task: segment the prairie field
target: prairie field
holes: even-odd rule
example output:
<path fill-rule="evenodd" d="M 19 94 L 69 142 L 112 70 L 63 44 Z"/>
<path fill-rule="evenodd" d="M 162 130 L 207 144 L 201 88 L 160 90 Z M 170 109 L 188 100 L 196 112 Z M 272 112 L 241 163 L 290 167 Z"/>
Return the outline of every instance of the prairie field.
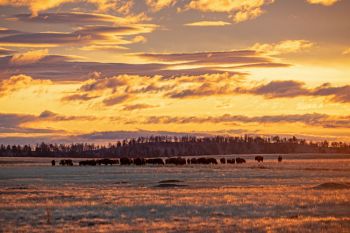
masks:
<path fill-rule="evenodd" d="M 306 155 L 284 155 L 281 163 L 277 163 L 277 155 L 264 155 L 264 163 L 254 162 L 254 155 L 239 155 L 247 160 L 246 164 L 194 165 L 174 166 L 123 166 L 69 167 L 51 166 L 49 158 L 0 158 L 0 232 L 350 232 L 350 155 L 326 155 L 308 154 Z M 80 159 L 73 159 L 76 165 Z"/>

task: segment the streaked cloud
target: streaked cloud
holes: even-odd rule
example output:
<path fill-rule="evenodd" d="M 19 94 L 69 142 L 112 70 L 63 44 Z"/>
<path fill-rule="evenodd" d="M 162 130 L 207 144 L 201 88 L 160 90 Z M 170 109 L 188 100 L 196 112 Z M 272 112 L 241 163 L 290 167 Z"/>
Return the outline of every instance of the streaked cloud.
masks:
<path fill-rule="evenodd" d="M 0 47 L 0 56 L 6 55 L 10 55 L 14 53 L 15 53 L 15 51 L 10 49 Z"/>
<path fill-rule="evenodd" d="M 140 13 L 135 15 L 128 15 L 121 17 L 116 16 L 108 14 L 97 13 L 75 12 L 58 12 L 54 13 L 41 13 L 33 17 L 31 14 L 18 14 L 7 18 L 7 20 L 12 21 L 16 21 L 36 23 L 55 24 L 82 25 L 86 24 L 93 25 L 107 24 L 124 25 L 135 24 L 147 21 L 151 19 L 144 13 Z"/>
<path fill-rule="evenodd" d="M 132 95 L 126 94 L 114 94 L 112 95 L 107 98 L 103 100 L 103 104 L 106 106 L 111 106 L 123 103 L 128 100 L 132 98 Z"/>
<path fill-rule="evenodd" d="M 0 37 L 0 45 L 3 46 L 30 47 L 49 47 L 68 46 L 72 46 L 101 45 L 110 45 L 108 46 L 116 45 L 116 46 L 138 42 L 140 40 L 132 41 L 134 40 L 129 41 L 123 37 L 128 36 L 134 36 L 151 32 L 155 30 L 157 26 L 153 24 L 133 24 L 135 25 L 123 26 L 95 25 L 89 25 L 81 27 L 77 30 L 72 32 L 50 32 L 28 33 L 24 32 L 17 34 Z"/>
<path fill-rule="evenodd" d="M 199 21 L 197 22 L 196 22 L 184 24 L 186 26 L 205 27 L 218 26 L 224 26 L 231 25 L 231 23 L 223 21 Z"/>
<path fill-rule="evenodd" d="M 131 111 L 144 109 L 153 108 L 157 106 L 146 104 L 132 104 L 130 105 L 125 105 L 123 108 L 124 111 Z"/>
<path fill-rule="evenodd" d="M 310 114 L 302 114 L 280 115 L 249 116 L 225 114 L 220 116 L 209 116 L 205 117 L 195 116 L 184 117 L 168 116 L 152 116 L 147 118 L 144 122 L 146 124 L 189 124 L 193 123 L 198 124 L 206 124 L 210 123 L 215 124 L 224 124 L 247 123 L 276 124 L 281 123 L 301 123 L 306 125 L 315 126 L 320 126 L 326 128 L 350 128 L 350 116 L 333 116 L 325 114 L 312 113 Z"/>
<path fill-rule="evenodd" d="M 27 7 L 31 12 L 33 16 L 37 16 L 39 12 L 50 9 L 58 7 L 61 5 L 68 3 L 81 2 L 85 2 L 90 3 L 94 5 L 101 11 L 105 11 L 109 9 L 113 9 L 119 12 L 124 12 L 128 13 L 133 4 L 129 4 L 130 0 L 122 1 L 124 0 L 49 0 L 51 1 L 43 0 L 19 0 L 21 1 L 15 0 L 0 0 L 0 5 L 4 6 L 8 5 L 18 7 Z"/>
<path fill-rule="evenodd" d="M 121 75 L 129 75 L 152 76 L 158 75 L 166 77 L 189 75 L 198 75 L 222 73 L 222 67 L 210 67 L 202 65 L 197 68 L 175 69 L 170 64 L 157 63 L 155 62 L 139 64 L 119 63 L 109 63 L 95 62 L 77 61 L 76 57 L 53 55 L 48 55 L 35 63 L 29 64 L 21 64 L 11 65 L 11 56 L 4 57 L 0 57 L 0 78 L 6 78 L 11 75 L 16 75 L 22 73 L 29 75 L 38 79 L 47 79 L 59 81 L 68 81 L 85 80 L 89 79 L 92 73 L 99 72 L 102 77 L 109 77 Z M 254 63 L 256 60 L 263 61 L 267 60 L 253 57 L 251 62 L 249 58 L 243 58 L 249 63 L 247 64 Z M 234 74 L 244 74 L 244 72 L 230 70 L 229 73 Z M 158 60 L 163 60 L 160 56 Z M 188 57 L 192 56 L 188 53 Z M 216 64 L 220 64 L 218 60 Z"/>
<path fill-rule="evenodd" d="M 309 88 L 305 87 L 305 83 L 290 80 L 288 81 L 272 81 L 266 84 L 260 85 L 256 87 L 249 89 L 240 88 L 236 89 L 237 92 L 242 93 L 247 93 L 257 95 L 261 95 L 267 98 L 290 98 L 302 96 L 323 97 L 328 97 L 330 101 L 342 103 L 350 103 L 350 85 L 341 86 L 335 87 L 331 86 L 331 84 L 327 83 L 315 88 Z"/>

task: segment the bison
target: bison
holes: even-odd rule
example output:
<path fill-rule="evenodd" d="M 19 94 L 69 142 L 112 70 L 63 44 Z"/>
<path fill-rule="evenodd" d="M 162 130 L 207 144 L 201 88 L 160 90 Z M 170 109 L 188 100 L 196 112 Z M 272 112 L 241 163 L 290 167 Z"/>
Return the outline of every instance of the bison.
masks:
<path fill-rule="evenodd" d="M 96 164 L 97 164 L 95 160 L 86 160 L 84 161 L 79 161 L 79 166 L 96 166 Z"/>
<path fill-rule="evenodd" d="M 133 161 L 132 160 L 132 159 L 126 157 L 122 157 L 121 159 L 120 157 L 120 165 L 131 165 Z"/>
<path fill-rule="evenodd" d="M 217 160 L 214 158 L 198 158 L 197 161 L 198 164 L 217 164 Z"/>
<path fill-rule="evenodd" d="M 255 160 L 259 162 L 263 162 L 263 157 L 261 156 L 257 156 L 256 155 Z"/>
<path fill-rule="evenodd" d="M 278 156 L 278 162 L 282 162 L 282 156 Z"/>
<path fill-rule="evenodd" d="M 105 159 L 100 159 L 102 160 L 98 160 L 95 162 L 99 165 L 109 165 L 118 164 L 118 161 L 117 160 Z"/>
<path fill-rule="evenodd" d="M 135 158 L 133 161 L 135 165 L 139 166 L 147 164 L 146 163 L 146 162 L 144 158 Z"/>
<path fill-rule="evenodd" d="M 191 158 L 190 161 L 191 164 L 197 164 L 198 162 L 197 158 Z"/>
<path fill-rule="evenodd" d="M 55 162 L 56 164 L 55 160 L 52 160 L 51 163 L 52 166 L 55 166 Z"/>
<path fill-rule="evenodd" d="M 168 164 L 181 165 L 185 165 L 186 163 L 186 159 L 179 157 L 177 158 L 169 158 L 165 160 L 165 163 Z"/>
<path fill-rule="evenodd" d="M 235 159 L 233 158 L 231 159 L 227 159 L 227 164 L 235 164 Z"/>
<path fill-rule="evenodd" d="M 226 159 L 225 158 L 221 158 L 220 160 L 221 164 L 226 164 Z"/>
<path fill-rule="evenodd" d="M 240 157 L 236 158 L 236 162 L 237 164 L 246 163 L 246 160 L 242 158 L 238 158 Z"/>
<path fill-rule="evenodd" d="M 62 166 L 73 166 L 73 161 L 69 159 L 65 160 L 60 160 L 60 163 L 58 163 Z"/>
<path fill-rule="evenodd" d="M 159 165 L 164 165 L 164 163 L 163 159 L 159 158 L 153 158 L 149 159 L 146 159 L 146 164 Z"/>

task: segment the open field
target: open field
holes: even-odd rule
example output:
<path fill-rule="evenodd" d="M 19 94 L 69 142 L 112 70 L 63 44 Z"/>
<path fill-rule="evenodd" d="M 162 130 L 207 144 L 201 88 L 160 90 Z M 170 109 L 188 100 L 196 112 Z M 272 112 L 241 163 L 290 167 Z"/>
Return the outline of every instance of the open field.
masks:
<path fill-rule="evenodd" d="M 253 156 L 243 156 L 247 159 L 247 164 L 218 165 L 152 166 L 137 167 L 133 166 L 68 167 L 50 167 L 50 158 L 0 158 L 0 230 L 4 232 L 46 232 L 51 231 L 98 232 L 145 232 L 185 232 L 308 232 L 350 232 L 350 157 L 345 155 L 336 157 L 323 155 L 283 155 L 284 159 L 282 163 L 277 163 L 274 155 L 265 155 L 264 164 L 259 164 L 252 160 Z"/>

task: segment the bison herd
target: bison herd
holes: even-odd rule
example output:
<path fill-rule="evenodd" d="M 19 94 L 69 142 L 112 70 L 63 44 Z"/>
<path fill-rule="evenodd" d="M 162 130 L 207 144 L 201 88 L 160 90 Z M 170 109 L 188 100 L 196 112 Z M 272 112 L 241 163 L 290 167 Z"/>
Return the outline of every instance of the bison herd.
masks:
<path fill-rule="evenodd" d="M 111 159 L 96 159 L 79 161 L 79 166 L 86 166 L 109 165 L 134 165 L 138 166 L 147 165 L 175 165 L 198 164 L 202 164 L 206 165 L 215 164 L 236 164 L 234 163 L 241 164 L 246 163 L 245 159 L 239 157 L 235 158 L 221 158 L 218 160 L 215 158 L 206 157 L 194 158 L 188 158 L 188 159 L 180 157 L 175 157 L 163 159 L 164 158 L 133 158 L 121 157 L 123 158 L 113 160 Z M 59 165 L 64 166 L 73 166 L 73 161 L 70 159 L 64 159 L 59 161 Z M 255 159 L 258 163 L 263 162 L 264 157 L 260 156 L 256 156 Z M 52 166 L 55 166 L 56 163 L 54 159 L 51 162 Z M 282 157 L 280 155 L 277 160 L 280 162 L 282 161 Z"/>

